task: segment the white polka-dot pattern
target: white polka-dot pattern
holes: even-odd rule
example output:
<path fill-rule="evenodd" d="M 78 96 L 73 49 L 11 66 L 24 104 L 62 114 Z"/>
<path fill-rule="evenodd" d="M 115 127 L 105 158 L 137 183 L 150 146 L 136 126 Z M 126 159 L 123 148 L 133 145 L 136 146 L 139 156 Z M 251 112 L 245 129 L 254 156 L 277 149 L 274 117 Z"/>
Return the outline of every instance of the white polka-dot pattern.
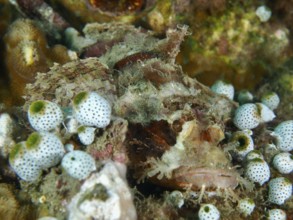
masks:
<path fill-rule="evenodd" d="M 32 103 L 29 108 L 28 115 L 28 119 L 31 125 L 35 130 L 40 131 L 49 131 L 55 128 L 61 124 L 63 120 L 63 115 L 62 111 L 58 105 L 52 102 L 43 100 L 39 100 Z M 40 111 L 35 112 L 36 105 L 43 105 L 43 109 L 42 107 Z"/>
<path fill-rule="evenodd" d="M 225 95 L 226 96 L 230 99 L 233 100 L 234 96 L 234 89 L 233 85 L 226 83 L 220 80 L 218 81 L 217 81 L 211 86 L 211 90 L 216 93 L 219 94 Z"/>
<path fill-rule="evenodd" d="M 260 115 L 258 111 L 258 109 L 256 105 L 251 103 L 246 103 L 248 104 L 241 105 L 241 106 L 237 108 L 233 121 L 236 126 L 240 129 L 243 130 L 248 129 L 252 129 L 258 126 L 261 120 Z"/>
<path fill-rule="evenodd" d="M 83 126 L 82 127 L 78 129 L 78 137 L 80 141 L 83 145 L 88 145 L 92 144 L 95 138 L 95 132 L 96 128 L 91 127 L 87 127 Z"/>
<path fill-rule="evenodd" d="M 261 103 L 256 103 L 257 109 L 258 107 L 258 111 L 260 114 L 260 118 L 262 119 L 259 121 L 263 123 L 272 121 L 276 116 L 272 110 L 265 105 Z"/>
<path fill-rule="evenodd" d="M 286 212 L 280 209 L 272 209 L 268 211 L 268 220 L 286 220 L 287 218 Z"/>
<path fill-rule="evenodd" d="M 77 105 L 73 104 L 74 114 L 74 115 L 76 119 L 81 125 L 90 126 L 101 128 L 103 128 L 107 126 L 110 122 L 111 111 L 111 107 L 108 101 L 95 92 L 88 92 L 87 94 L 81 102 Z"/>
<path fill-rule="evenodd" d="M 293 120 L 288 120 L 290 121 L 285 121 L 281 123 L 275 128 L 273 133 L 271 134 L 277 138 L 277 146 L 280 150 L 285 151 L 292 151 L 293 149 Z"/>
<path fill-rule="evenodd" d="M 236 153 L 237 157 L 242 160 L 248 153 L 254 149 L 254 144 L 253 140 L 247 131 L 238 131 L 234 133 L 233 134 L 231 141 L 236 144 L 235 147 L 234 152 Z"/>
<path fill-rule="evenodd" d="M 268 201 L 275 204 L 280 205 L 284 204 L 284 203 L 292 194 L 292 183 L 287 179 L 283 177 L 280 177 L 270 180 L 269 185 L 269 190 Z"/>
<path fill-rule="evenodd" d="M 246 178 L 253 182 L 260 183 L 258 184 L 262 185 L 269 180 L 270 176 L 270 169 L 268 164 L 264 160 L 257 158 L 256 159 L 250 160 L 247 165 L 245 170 L 245 174 Z"/>
<path fill-rule="evenodd" d="M 220 219 L 220 213 L 219 211 L 214 205 L 210 204 L 205 204 L 201 206 L 198 213 L 199 220 L 216 220 Z"/>
<path fill-rule="evenodd" d="M 96 168 L 95 161 L 92 156 L 82 151 L 76 150 L 70 152 L 66 154 L 62 160 L 62 166 L 67 173 L 72 177 L 80 180 L 84 179 L 88 177 L 92 171 L 96 170 Z"/>
<path fill-rule="evenodd" d="M 243 216 L 250 216 L 253 211 L 255 207 L 255 204 L 253 200 L 249 198 L 244 198 L 246 199 L 240 199 L 238 203 L 238 210 L 243 214 L 245 215 Z"/>
<path fill-rule="evenodd" d="M 36 145 L 29 147 L 29 153 L 31 157 L 42 169 L 46 169 L 54 166 L 58 164 L 61 160 L 65 153 L 64 147 L 60 139 L 54 134 L 46 132 L 38 133 L 36 132 L 30 135 L 28 139 L 29 140 L 31 136 L 35 136 L 33 137 L 39 136 L 40 140 Z"/>
<path fill-rule="evenodd" d="M 254 151 L 250 151 L 246 156 L 246 161 L 249 161 L 257 158 L 261 159 L 265 159 L 264 158 L 260 151 L 256 150 L 252 150 Z"/>
<path fill-rule="evenodd" d="M 12 150 L 12 151 L 17 149 L 14 148 L 18 148 L 17 153 L 12 156 L 9 157 L 9 161 L 10 165 L 18 176 L 23 180 L 26 181 L 35 181 L 41 174 L 41 169 L 33 159 L 27 152 L 26 146 L 24 141 L 23 141 L 14 146 Z"/>
<path fill-rule="evenodd" d="M 284 174 L 288 174 L 292 172 L 293 170 L 293 155 L 287 152 L 283 152 L 276 155 L 273 160 L 273 165 L 280 173 Z"/>
<path fill-rule="evenodd" d="M 272 110 L 276 109 L 278 106 L 280 102 L 279 96 L 274 92 L 270 92 L 272 93 L 268 93 L 262 96 L 261 101 L 264 104 Z"/>

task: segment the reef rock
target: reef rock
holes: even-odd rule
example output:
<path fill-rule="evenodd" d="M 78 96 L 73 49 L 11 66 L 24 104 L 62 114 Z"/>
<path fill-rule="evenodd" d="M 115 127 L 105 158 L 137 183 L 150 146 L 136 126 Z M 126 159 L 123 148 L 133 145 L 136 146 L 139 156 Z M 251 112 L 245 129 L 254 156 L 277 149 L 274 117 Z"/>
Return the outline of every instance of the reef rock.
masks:
<path fill-rule="evenodd" d="M 209 188 L 234 188 L 237 184 L 237 174 L 231 167 L 229 159 L 218 145 L 224 137 L 225 124 L 231 117 L 232 111 L 237 105 L 225 96 L 216 94 L 207 87 L 184 74 L 180 66 L 175 64 L 175 58 L 179 51 L 179 47 L 187 32 L 187 27 L 183 26 L 177 29 L 170 29 L 164 39 L 159 39 L 152 33 L 130 25 L 116 24 L 99 24 L 95 23 L 87 25 L 84 29 L 85 36 L 76 41 L 72 38 L 72 44 L 78 47 L 78 52 L 86 54 L 90 49 L 97 56 L 73 61 L 63 65 L 55 64 L 48 73 L 38 73 L 35 82 L 27 85 L 25 96 L 25 111 L 32 101 L 42 99 L 53 101 L 63 107 L 67 107 L 71 102 L 73 97 L 80 92 L 87 91 L 95 91 L 109 101 L 112 106 L 114 119 L 112 123 L 105 129 L 104 134 L 108 133 L 118 117 L 127 121 L 123 127 L 125 138 L 121 139 L 122 143 L 117 144 L 111 135 L 105 136 L 107 140 L 102 142 L 96 137 L 96 142 L 105 144 L 98 149 L 94 148 L 99 144 L 94 143 L 89 147 L 94 154 L 102 154 L 110 151 L 109 146 L 114 147 L 111 151 L 116 152 L 119 145 L 119 152 L 128 152 L 124 162 L 128 161 L 129 168 L 134 174 L 135 178 L 140 180 L 146 178 L 153 182 L 173 188 L 183 188 L 191 184 L 193 189 L 200 188 L 204 182 L 210 181 Z M 75 41 L 83 45 L 82 40 L 93 44 L 85 46 L 76 45 Z M 193 177 L 204 174 L 203 179 L 198 182 Z M 107 44 L 105 48 L 100 47 L 103 43 Z M 189 179 L 185 177 L 193 174 Z M 93 154 L 95 158 L 100 157 Z M 193 159 L 199 157 L 198 161 Z"/>
<path fill-rule="evenodd" d="M 125 176 L 126 167 L 122 164 L 116 164 L 113 162 L 107 162 L 100 172 L 92 174 L 84 183 L 78 194 L 73 197 L 68 207 L 69 214 L 67 219 L 78 220 L 82 219 L 86 220 L 95 219 L 104 219 L 113 220 L 117 219 L 134 220 L 137 218 L 136 214 L 136 210 L 133 203 L 131 193 L 126 181 Z"/>

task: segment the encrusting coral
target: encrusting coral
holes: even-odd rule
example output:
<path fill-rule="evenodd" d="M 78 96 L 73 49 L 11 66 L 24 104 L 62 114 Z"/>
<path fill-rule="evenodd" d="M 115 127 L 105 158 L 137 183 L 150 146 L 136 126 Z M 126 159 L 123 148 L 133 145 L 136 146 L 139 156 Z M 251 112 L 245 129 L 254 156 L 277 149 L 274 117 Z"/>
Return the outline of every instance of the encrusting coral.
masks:
<path fill-rule="evenodd" d="M 0 217 L 1 219 L 10 220 L 16 220 L 14 219 L 22 220 L 26 220 L 35 219 L 37 215 L 37 210 L 29 201 L 29 196 L 28 196 L 23 193 L 19 192 L 19 190 L 16 190 L 13 186 L 9 184 L 1 183 L 0 186 Z"/>
<path fill-rule="evenodd" d="M 60 63 L 64 63 L 70 60 L 67 49 L 63 46 L 57 45 L 49 47 L 45 36 L 43 32 L 33 20 L 25 19 L 20 19 L 11 24 L 4 38 L 6 46 L 6 55 L 5 57 L 6 67 L 9 73 L 10 87 L 14 98 L 19 100 L 23 93 L 26 83 L 33 82 L 37 72 L 42 71 L 47 71 L 54 62 Z"/>
<path fill-rule="evenodd" d="M 286 51 L 289 49 L 289 31 L 284 25 L 276 20 L 272 21 L 273 25 L 269 25 L 260 21 L 255 11 L 258 6 L 254 1 L 246 1 L 244 2 L 238 1 L 232 3 L 228 8 L 218 15 L 208 17 L 202 21 L 194 22 L 190 23 L 193 32 L 183 44 L 183 49 L 178 60 L 189 74 L 197 77 L 200 81 L 210 85 L 217 79 L 221 77 L 232 82 L 235 88 L 250 89 L 255 87 L 262 79 L 263 75 L 267 74 L 269 68 L 279 66 L 288 58 Z"/>

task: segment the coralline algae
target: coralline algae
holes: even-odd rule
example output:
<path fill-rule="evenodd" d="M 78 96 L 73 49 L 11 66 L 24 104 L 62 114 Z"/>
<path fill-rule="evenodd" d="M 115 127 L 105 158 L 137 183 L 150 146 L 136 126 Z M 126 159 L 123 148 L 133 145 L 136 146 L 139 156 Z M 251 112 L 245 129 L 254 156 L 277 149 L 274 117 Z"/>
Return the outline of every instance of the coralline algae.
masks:
<path fill-rule="evenodd" d="M 122 164 L 116 164 L 113 162 L 107 162 L 100 171 L 91 175 L 82 185 L 80 190 L 72 199 L 68 207 L 68 211 L 69 213 L 68 218 L 72 220 L 89 219 L 103 219 L 114 220 L 118 219 L 133 220 L 137 219 L 136 209 L 133 203 L 133 198 L 126 181 L 125 173 L 126 167 Z"/>

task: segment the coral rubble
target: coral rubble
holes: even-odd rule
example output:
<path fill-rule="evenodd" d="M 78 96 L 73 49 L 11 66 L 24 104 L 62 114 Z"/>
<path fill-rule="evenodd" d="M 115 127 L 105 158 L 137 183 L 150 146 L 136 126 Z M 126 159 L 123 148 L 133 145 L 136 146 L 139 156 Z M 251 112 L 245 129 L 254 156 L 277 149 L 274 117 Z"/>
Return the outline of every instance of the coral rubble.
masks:
<path fill-rule="evenodd" d="M 133 220 L 137 219 L 136 210 L 133 203 L 131 192 L 128 187 L 125 177 L 125 173 L 126 167 L 122 164 L 116 164 L 112 162 L 107 162 L 104 166 L 101 171 L 97 173 L 93 173 L 83 184 L 78 194 L 75 195 L 68 206 L 69 213 L 68 218 L 73 220 L 86 219 L 118 219 Z"/>

